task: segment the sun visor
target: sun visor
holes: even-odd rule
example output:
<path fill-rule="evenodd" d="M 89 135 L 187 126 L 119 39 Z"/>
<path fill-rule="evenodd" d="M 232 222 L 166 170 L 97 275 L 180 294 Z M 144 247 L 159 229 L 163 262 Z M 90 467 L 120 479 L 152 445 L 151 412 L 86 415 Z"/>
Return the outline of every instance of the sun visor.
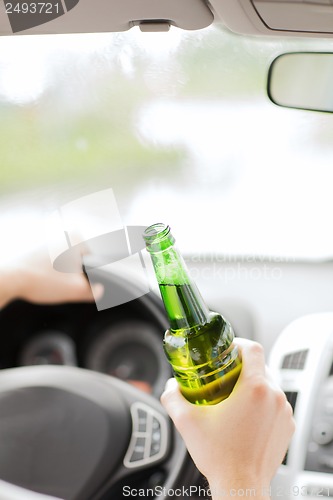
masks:
<path fill-rule="evenodd" d="M 333 33 L 333 3 L 328 0 L 291 1 L 261 0 L 253 0 L 254 6 L 264 23 L 271 29 L 276 30 L 304 32 Z"/>
<path fill-rule="evenodd" d="M 332 37 L 333 33 L 333 0 L 210 0 L 210 4 L 216 19 L 223 23 L 233 32 L 249 35 L 288 36 L 317 37 Z"/>
<path fill-rule="evenodd" d="M 214 16 L 204 0 L 53 0 L 46 2 L 15 0 L 10 1 L 0 0 L 0 35 L 21 34 L 48 34 L 102 32 L 120 32 L 128 30 L 134 26 L 139 26 L 144 31 L 167 31 L 171 25 L 187 30 L 195 30 L 207 27 L 214 21 Z"/>

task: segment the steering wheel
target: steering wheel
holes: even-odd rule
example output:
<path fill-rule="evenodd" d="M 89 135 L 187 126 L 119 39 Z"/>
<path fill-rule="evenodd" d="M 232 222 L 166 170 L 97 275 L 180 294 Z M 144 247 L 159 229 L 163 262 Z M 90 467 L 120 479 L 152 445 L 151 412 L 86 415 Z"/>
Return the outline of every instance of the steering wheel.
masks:
<path fill-rule="evenodd" d="M 162 494 L 198 484 L 200 475 L 189 456 L 182 440 L 157 399 L 127 383 L 113 377 L 81 368 L 66 366 L 29 366 L 0 370 L 0 473 L 0 499 L 27 499 L 41 498 L 40 494 L 68 500 L 103 500 L 127 498 L 147 489 L 158 497 Z M 155 295 L 150 293 L 137 299 L 150 315 L 157 315 L 162 324 L 166 319 L 161 317 L 161 304 Z M 117 287 L 130 287 L 130 283 L 102 272 L 96 278 L 116 293 Z M 10 496 L 10 483 L 20 489 L 13 488 Z"/>
<path fill-rule="evenodd" d="M 80 499 L 120 498 L 131 495 L 131 485 L 130 476 L 140 483 L 144 483 L 145 471 L 155 467 L 159 472 L 149 486 L 157 491 L 176 487 L 182 475 L 181 471 L 187 461 L 186 449 L 179 436 L 174 431 L 168 418 L 160 404 L 152 397 L 124 382 L 106 375 L 74 367 L 60 366 L 35 366 L 4 370 L 0 375 L 0 440 L 1 444 L 0 463 L 1 479 L 28 489 L 66 499 Z"/>

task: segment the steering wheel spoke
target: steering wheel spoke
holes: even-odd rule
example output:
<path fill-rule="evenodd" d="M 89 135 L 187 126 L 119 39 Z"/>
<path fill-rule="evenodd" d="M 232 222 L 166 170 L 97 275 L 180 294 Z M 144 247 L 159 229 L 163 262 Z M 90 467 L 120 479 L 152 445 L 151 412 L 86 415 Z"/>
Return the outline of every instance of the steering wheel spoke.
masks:
<path fill-rule="evenodd" d="M 0 456 L 0 479 L 46 494 L 79 500 L 90 498 L 102 498 L 121 482 L 127 481 L 136 474 L 144 475 L 150 469 L 168 462 L 173 448 L 173 433 L 171 423 L 163 408 L 155 398 L 120 380 L 106 375 L 74 367 L 60 366 L 31 366 L 0 371 L 0 441 L 2 445 Z M 34 474 L 32 478 L 27 472 L 27 463 Z"/>

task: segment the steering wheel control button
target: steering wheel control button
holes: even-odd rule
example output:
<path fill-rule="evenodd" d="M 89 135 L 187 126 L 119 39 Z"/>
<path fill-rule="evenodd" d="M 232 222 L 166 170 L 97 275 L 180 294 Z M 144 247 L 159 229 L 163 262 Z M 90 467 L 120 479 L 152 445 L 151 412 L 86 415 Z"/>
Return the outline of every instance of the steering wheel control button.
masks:
<path fill-rule="evenodd" d="M 160 425 L 157 419 L 155 418 L 153 419 L 152 430 L 152 439 L 151 443 L 150 456 L 153 456 L 160 452 L 161 432 Z"/>
<path fill-rule="evenodd" d="M 132 435 L 128 449 L 124 459 L 124 465 L 128 468 L 135 468 L 149 465 L 161 460 L 165 455 L 167 450 L 168 436 L 168 428 L 166 418 L 156 410 L 141 402 L 136 402 L 131 405 L 132 426 L 133 430 Z"/>
<path fill-rule="evenodd" d="M 131 459 L 132 462 L 136 462 L 144 459 L 145 454 L 146 442 L 145 438 L 143 437 L 141 438 L 137 438 L 135 442 L 134 450 L 132 454 Z"/>
<path fill-rule="evenodd" d="M 320 445 L 326 445 L 330 443 L 333 439 L 333 429 L 332 425 L 327 422 L 320 422 L 315 425 L 315 426 L 313 430 L 313 437 L 316 443 Z"/>
<path fill-rule="evenodd" d="M 140 409 L 138 409 L 138 418 L 137 423 L 138 421 L 137 428 L 138 426 L 137 430 L 140 432 L 146 432 L 147 424 L 147 412 L 144 411 Z"/>

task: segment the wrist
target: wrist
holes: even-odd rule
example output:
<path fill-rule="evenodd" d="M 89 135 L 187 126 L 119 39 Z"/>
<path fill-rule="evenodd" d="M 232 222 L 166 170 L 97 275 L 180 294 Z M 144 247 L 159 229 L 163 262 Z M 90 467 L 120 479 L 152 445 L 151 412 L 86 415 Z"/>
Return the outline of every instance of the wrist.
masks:
<path fill-rule="evenodd" d="M 232 481 L 216 480 L 208 480 L 209 483 L 212 500 L 218 500 L 224 498 L 254 497 L 263 500 L 267 500 L 271 498 L 270 483 L 266 481 L 249 481 L 238 478 Z"/>

